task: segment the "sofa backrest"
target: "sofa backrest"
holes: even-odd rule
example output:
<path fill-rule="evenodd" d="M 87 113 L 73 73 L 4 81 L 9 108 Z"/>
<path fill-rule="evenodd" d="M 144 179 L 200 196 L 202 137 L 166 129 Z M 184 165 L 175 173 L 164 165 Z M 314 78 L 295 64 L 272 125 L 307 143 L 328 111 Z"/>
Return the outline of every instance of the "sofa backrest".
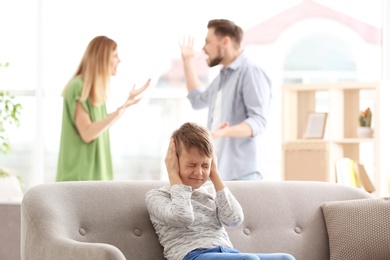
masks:
<path fill-rule="evenodd" d="M 169 184 L 164 181 L 89 181 L 87 182 L 68 182 L 40 184 L 27 191 L 22 202 L 21 249 L 22 259 L 43 259 L 44 250 L 50 250 L 43 244 L 45 240 L 68 239 L 82 242 L 103 243 L 113 245 L 121 251 L 126 259 L 149 260 L 163 259 L 162 249 L 152 226 L 145 204 L 145 194 L 148 190 Z M 329 259 L 328 237 L 320 205 L 324 202 L 329 201 L 368 198 L 372 196 L 362 190 L 342 185 L 322 182 L 288 181 L 271 182 L 267 181 L 232 181 L 226 183 L 243 207 L 245 220 L 239 227 L 227 230 L 234 246 L 244 252 L 287 252 L 293 254 L 297 260 L 311 259 L 322 260 Z"/>

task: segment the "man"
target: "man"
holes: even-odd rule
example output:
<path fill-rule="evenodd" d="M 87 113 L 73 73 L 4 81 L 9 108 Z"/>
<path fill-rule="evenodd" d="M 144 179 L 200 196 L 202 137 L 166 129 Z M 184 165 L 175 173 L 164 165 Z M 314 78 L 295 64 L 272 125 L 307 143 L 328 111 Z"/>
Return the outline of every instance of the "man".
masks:
<path fill-rule="evenodd" d="M 207 89 L 203 91 L 200 86 L 200 81 L 196 73 L 194 61 L 195 54 L 193 46 L 195 42 L 190 38 L 180 45 L 189 99 L 194 109 L 209 108 L 207 126 L 212 133 L 216 146 L 216 154 L 219 159 L 219 170 L 223 175 L 223 180 L 255 180 L 263 179 L 258 164 L 259 156 L 257 146 L 257 137 L 264 132 L 267 121 L 267 116 L 271 99 L 271 83 L 264 71 L 248 59 L 241 47 L 243 33 L 242 29 L 231 21 L 222 19 L 209 20 L 207 34 L 203 50 L 208 56 L 207 62 L 210 67 L 223 65 L 219 75 L 215 78 Z"/>

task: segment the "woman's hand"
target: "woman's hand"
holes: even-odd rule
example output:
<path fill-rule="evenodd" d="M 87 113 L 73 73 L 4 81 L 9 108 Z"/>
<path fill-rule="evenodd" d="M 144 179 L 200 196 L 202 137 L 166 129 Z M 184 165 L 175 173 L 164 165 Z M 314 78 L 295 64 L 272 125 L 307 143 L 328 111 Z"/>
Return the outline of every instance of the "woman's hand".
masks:
<path fill-rule="evenodd" d="M 151 79 L 148 79 L 146 83 L 141 88 L 137 89 L 135 89 L 135 84 L 131 90 L 129 95 L 126 101 L 122 106 L 118 108 L 118 112 L 121 114 L 122 113 L 130 106 L 138 103 L 138 102 L 143 98 L 138 96 L 143 93 L 150 85 L 150 83 Z"/>
<path fill-rule="evenodd" d="M 176 148 L 175 143 L 173 138 L 171 138 L 169 146 L 166 155 L 165 159 L 165 163 L 169 178 L 171 186 L 175 185 L 176 184 L 182 184 L 181 177 L 180 179 L 179 161 L 178 156 L 176 152 Z"/>
<path fill-rule="evenodd" d="M 151 79 L 148 79 L 144 86 L 138 89 L 135 89 L 135 84 L 132 89 L 133 90 L 131 90 L 128 98 L 126 103 L 129 102 L 129 106 L 130 105 L 138 103 L 141 98 L 137 98 L 137 96 L 144 92 L 150 85 L 150 83 Z"/>

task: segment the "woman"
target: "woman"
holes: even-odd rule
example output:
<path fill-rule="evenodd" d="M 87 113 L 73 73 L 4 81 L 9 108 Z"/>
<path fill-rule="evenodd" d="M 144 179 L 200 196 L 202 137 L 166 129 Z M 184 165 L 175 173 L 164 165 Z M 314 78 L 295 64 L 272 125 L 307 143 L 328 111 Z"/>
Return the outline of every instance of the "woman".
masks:
<path fill-rule="evenodd" d="M 140 101 L 139 95 L 147 89 L 150 83 L 150 78 L 141 89 L 136 89 L 133 87 L 126 101 L 114 112 L 107 114 L 106 108 L 107 94 L 109 87 L 110 77 L 116 75 L 116 69 L 120 61 L 116 42 L 105 36 L 98 36 L 93 39 L 87 47 L 79 65 L 75 73 L 66 86 L 62 94 L 64 98 L 61 136 L 59 157 L 56 180 L 61 181 L 102 180 L 113 180 L 113 173 L 109 133 L 108 129 L 120 118 L 129 106 L 136 104 Z"/>

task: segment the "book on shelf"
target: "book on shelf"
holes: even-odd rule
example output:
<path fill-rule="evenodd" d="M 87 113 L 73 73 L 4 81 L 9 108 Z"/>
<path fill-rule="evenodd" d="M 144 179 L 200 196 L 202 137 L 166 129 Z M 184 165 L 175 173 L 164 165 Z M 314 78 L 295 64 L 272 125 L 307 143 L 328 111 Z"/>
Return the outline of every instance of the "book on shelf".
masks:
<path fill-rule="evenodd" d="M 360 184 L 367 192 L 371 193 L 375 191 L 375 188 L 370 178 L 365 169 L 364 165 L 360 164 L 361 163 L 356 163 L 355 166 L 355 170 L 358 180 Z"/>
<path fill-rule="evenodd" d="M 355 169 L 355 161 L 349 158 L 341 158 L 336 161 L 336 179 L 337 183 L 349 185 L 353 186 L 358 187 L 358 183 L 356 174 Z"/>
<path fill-rule="evenodd" d="M 336 182 L 339 183 L 349 185 L 356 187 L 363 188 L 368 192 L 374 192 L 375 189 L 363 165 L 355 161 L 350 158 L 341 158 L 336 161 Z"/>

